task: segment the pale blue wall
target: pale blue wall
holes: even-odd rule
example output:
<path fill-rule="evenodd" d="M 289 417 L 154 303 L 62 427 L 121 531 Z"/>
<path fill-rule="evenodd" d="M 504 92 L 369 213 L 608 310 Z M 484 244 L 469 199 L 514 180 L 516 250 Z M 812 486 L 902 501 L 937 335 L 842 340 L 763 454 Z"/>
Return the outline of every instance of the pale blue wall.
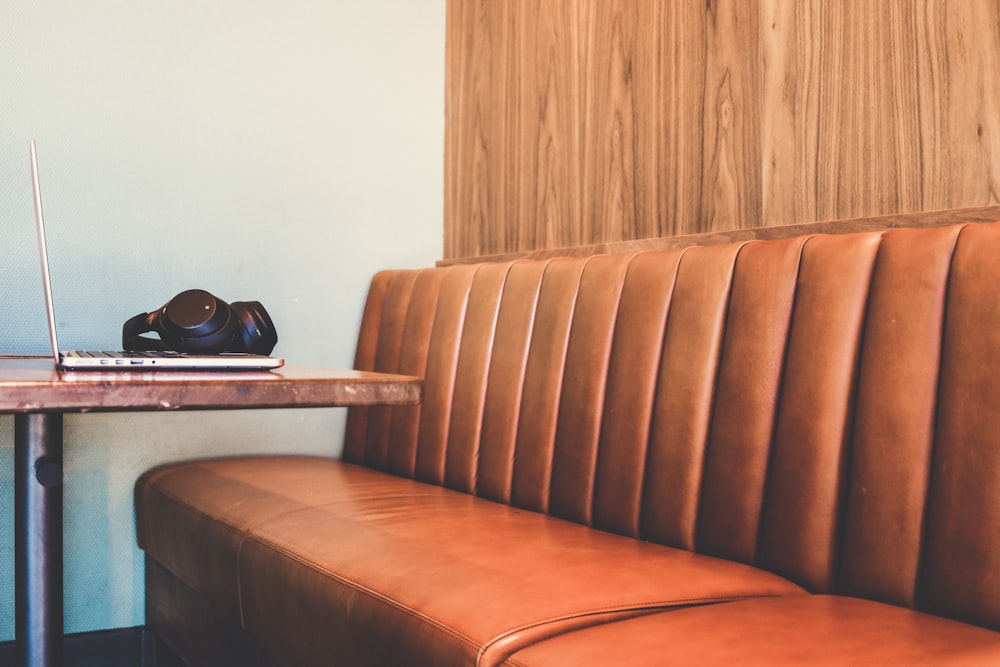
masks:
<path fill-rule="evenodd" d="M 0 11 L 0 353 L 44 353 L 47 346 L 31 204 L 27 140 L 37 139 L 62 347 L 117 347 L 124 318 L 158 306 L 184 288 L 203 287 L 228 300 L 259 299 L 273 316 L 281 338 L 275 352 L 292 362 L 349 366 L 367 282 L 378 268 L 429 265 L 441 255 L 443 214 L 444 54 L 445 0 L 288 1 L 60 2 L 7 0 Z M 66 420 L 65 479 L 65 613 L 67 633 L 143 624 L 142 559 L 135 546 L 130 487 L 139 472 L 166 459 L 257 451 L 339 453 L 343 414 L 336 410 L 69 416 Z M 13 546 L 12 417 L 0 417 L 0 641 L 13 638 Z"/>

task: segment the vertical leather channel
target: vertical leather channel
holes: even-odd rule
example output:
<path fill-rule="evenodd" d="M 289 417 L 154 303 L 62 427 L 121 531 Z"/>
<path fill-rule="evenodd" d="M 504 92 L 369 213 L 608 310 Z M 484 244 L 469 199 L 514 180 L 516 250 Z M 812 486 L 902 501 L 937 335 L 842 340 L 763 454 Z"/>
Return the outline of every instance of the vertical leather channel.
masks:
<path fill-rule="evenodd" d="M 667 322 L 652 421 L 640 522 L 641 538 L 693 551 L 699 496 L 708 428 L 714 398 L 718 361 L 735 259 L 740 247 L 735 245 L 690 248 L 680 260 Z"/>
<path fill-rule="evenodd" d="M 844 478 L 852 428 L 856 370 L 873 265 L 881 237 L 877 233 L 836 236 L 817 236 L 807 239 L 803 250 L 783 380 L 760 533 L 757 563 L 817 593 L 833 590 L 845 483 Z"/>
<path fill-rule="evenodd" d="M 489 371 L 493 351 L 496 325 L 503 287 L 510 267 L 509 263 L 480 264 L 471 285 L 458 356 L 450 427 L 448 432 L 445 465 L 445 486 L 468 493 L 475 493 L 480 440 Z"/>
<path fill-rule="evenodd" d="M 535 312 L 541 285 L 547 262 L 515 262 L 508 272 L 499 309 L 486 393 L 479 453 L 477 495 L 499 502 L 510 503 L 516 440 L 529 348 L 535 322 Z"/>
<path fill-rule="evenodd" d="M 857 402 L 838 592 L 905 606 L 914 606 L 932 448 L 945 297 L 949 272 L 958 232 L 957 228 L 884 233 L 873 276 L 857 390 Z"/>
<path fill-rule="evenodd" d="M 355 354 L 354 369 L 370 371 L 375 370 L 375 357 L 381 324 L 382 311 L 387 290 L 395 271 L 387 270 L 376 273 L 371 280 L 363 311 Z M 346 423 L 342 458 L 347 461 L 358 462 L 362 460 L 368 421 L 368 409 L 364 407 L 353 407 L 348 410 Z"/>
<path fill-rule="evenodd" d="M 548 263 L 542 281 L 525 371 L 525 379 L 517 431 L 511 493 L 511 504 L 544 513 L 548 510 L 551 472 L 560 398 L 571 323 L 582 273 L 587 261 L 580 259 L 555 259 Z"/>
<path fill-rule="evenodd" d="M 397 372 L 404 334 L 406 316 L 409 311 L 413 287 L 417 275 L 417 271 L 406 271 L 398 273 L 389 285 L 383 309 L 375 360 L 375 365 L 378 370 L 386 372 Z M 384 469 L 389 441 L 389 418 L 391 414 L 391 408 L 384 406 L 374 406 L 369 408 L 367 433 L 363 459 L 364 464 L 375 468 Z"/>
<path fill-rule="evenodd" d="M 439 269 L 425 269 L 418 272 L 412 288 L 410 303 L 406 315 L 397 373 L 421 377 L 425 375 L 432 330 L 442 283 L 447 273 Z M 409 477 L 414 477 L 421 410 L 421 405 L 402 405 L 389 407 L 389 437 L 386 455 L 386 470 L 398 475 Z"/>
<path fill-rule="evenodd" d="M 446 273 L 443 279 L 431 332 L 424 383 L 414 477 L 419 480 L 440 485 L 444 482 L 446 455 L 446 448 L 451 417 L 458 360 L 469 294 L 478 266 L 474 265 L 458 265 L 445 268 Z"/>
<path fill-rule="evenodd" d="M 560 400 L 551 474 L 550 514 L 581 523 L 590 525 L 599 435 L 602 421 L 608 367 L 619 302 L 630 255 L 593 256 L 587 263 L 581 277 L 566 353 L 566 366 Z"/>
<path fill-rule="evenodd" d="M 961 230 L 952 265 L 946 304 L 935 447 L 933 455 L 924 555 L 919 574 L 918 605 L 925 610 L 1000 629 L 1000 444 L 1000 373 L 996 372 L 1000 351 L 1000 269 L 1000 225 L 968 225 Z"/>
<path fill-rule="evenodd" d="M 638 536 L 647 447 L 667 317 L 678 265 L 683 251 L 641 253 L 632 258 L 627 270 L 619 306 L 607 376 L 607 393 L 603 410 L 593 504 L 593 523 L 595 527 L 631 536 Z"/>
<path fill-rule="evenodd" d="M 800 260 L 805 237 L 774 242 L 754 242 L 744 245 L 737 257 L 720 363 L 719 377 L 706 456 L 698 516 L 696 548 L 699 552 L 748 563 L 755 559 L 768 466 Z"/>

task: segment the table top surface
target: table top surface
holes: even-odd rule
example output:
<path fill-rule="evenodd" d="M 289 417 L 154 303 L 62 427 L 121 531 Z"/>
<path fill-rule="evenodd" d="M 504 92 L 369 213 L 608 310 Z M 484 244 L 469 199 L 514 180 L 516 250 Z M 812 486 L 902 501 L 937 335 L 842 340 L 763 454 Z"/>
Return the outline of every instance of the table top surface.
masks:
<path fill-rule="evenodd" d="M 418 377 L 306 366 L 287 365 L 272 371 L 146 371 L 140 372 L 56 371 L 51 357 L 0 357 L 0 413 L 119 411 L 137 411 L 201 409 L 277 408 L 417 404 L 420 400 L 422 383 Z"/>

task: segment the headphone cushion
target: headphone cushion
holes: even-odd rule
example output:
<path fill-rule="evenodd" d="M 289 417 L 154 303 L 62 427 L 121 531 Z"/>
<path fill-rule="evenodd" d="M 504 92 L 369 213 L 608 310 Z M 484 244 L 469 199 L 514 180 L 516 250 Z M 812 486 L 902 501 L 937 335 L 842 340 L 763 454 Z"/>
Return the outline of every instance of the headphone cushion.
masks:
<path fill-rule="evenodd" d="M 274 324 L 266 310 L 259 301 L 246 301 L 244 302 L 234 302 L 229 306 L 239 325 L 239 335 L 247 352 L 264 355 L 269 355 L 277 343 L 278 338 Z"/>

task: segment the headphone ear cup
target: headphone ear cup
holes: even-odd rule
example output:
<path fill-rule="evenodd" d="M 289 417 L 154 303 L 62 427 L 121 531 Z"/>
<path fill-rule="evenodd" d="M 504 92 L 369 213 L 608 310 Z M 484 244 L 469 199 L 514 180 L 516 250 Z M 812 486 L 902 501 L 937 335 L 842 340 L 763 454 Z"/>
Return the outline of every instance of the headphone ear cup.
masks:
<path fill-rule="evenodd" d="M 255 354 L 269 355 L 275 346 L 278 339 L 275 327 L 269 315 L 261 303 L 257 301 L 248 301 L 244 302 L 234 302 L 229 306 L 238 324 L 238 339 L 242 340 L 245 351 Z"/>
<path fill-rule="evenodd" d="M 179 293 L 158 311 L 157 323 L 161 337 L 172 348 L 182 352 L 211 353 L 230 351 L 235 337 L 237 325 L 233 317 L 230 306 L 214 295 L 204 290 L 192 289 Z"/>

